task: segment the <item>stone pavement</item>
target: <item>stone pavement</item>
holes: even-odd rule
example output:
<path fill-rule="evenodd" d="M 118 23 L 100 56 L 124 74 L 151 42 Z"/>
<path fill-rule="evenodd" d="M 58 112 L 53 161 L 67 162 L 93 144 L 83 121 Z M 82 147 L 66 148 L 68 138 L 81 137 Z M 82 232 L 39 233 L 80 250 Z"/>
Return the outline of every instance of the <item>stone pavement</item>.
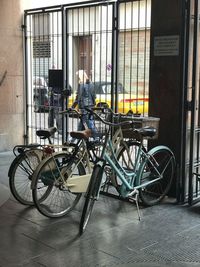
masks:
<path fill-rule="evenodd" d="M 33 207 L 24 206 L 18 203 L 10 194 L 8 187 L 8 179 L 7 174 L 9 166 L 13 158 L 12 153 L 7 152 L 5 153 L 0 153 L 0 174 L 1 190 L 5 195 L 4 200 L 1 200 L 0 215 L 0 267 L 13 267 L 17 266 L 34 267 L 38 266 L 55 267 L 92 267 L 96 266 L 131 267 L 200 267 L 200 203 L 190 208 L 186 205 L 179 205 L 175 204 L 174 200 L 168 199 L 166 202 L 156 206 L 147 208 L 141 208 L 142 221 L 138 221 L 136 208 L 134 204 L 126 202 L 106 196 L 101 195 L 99 200 L 94 207 L 92 216 L 85 233 L 80 237 L 78 233 L 80 214 L 82 208 L 83 198 L 74 211 L 72 211 L 69 215 L 59 219 L 50 219 L 43 216 Z"/>

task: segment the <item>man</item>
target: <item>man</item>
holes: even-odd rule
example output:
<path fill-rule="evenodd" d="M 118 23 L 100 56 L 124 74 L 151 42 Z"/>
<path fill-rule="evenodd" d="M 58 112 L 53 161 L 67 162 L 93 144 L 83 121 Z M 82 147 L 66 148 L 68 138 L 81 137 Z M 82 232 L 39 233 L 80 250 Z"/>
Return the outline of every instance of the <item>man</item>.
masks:
<path fill-rule="evenodd" d="M 56 121 L 56 125 L 59 134 L 62 134 L 62 115 L 59 114 L 59 113 L 62 109 L 62 93 L 60 88 L 51 88 L 50 95 L 50 107 L 51 107 L 49 111 L 48 124 L 49 127 L 53 127 L 54 125 L 54 118 Z"/>
<path fill-rule="evenodd" d="M 85 72 L 81 70 L 80 69 L 77 73 L 79 77 L 79 83 L 77 91 L 76 98 L 71 108 L 76 108 L 74 107 L 78 106 L 78 108 L 82 114 L 82 122 L 79 122 L 78 126 L 78 130 L 82 130 L 85 129 L 84 125 L 86 122 L 87 127 L 91 129 L 93 137 L 95 137 L 97 133 L 97 131 L 95 127 L 94 118 L 92 114 L 91 116 L 85 108 L 89 108 L 90 109 L 94 107 L 95 103 L 96 95 L 93 83 L 89 80 Z"/>

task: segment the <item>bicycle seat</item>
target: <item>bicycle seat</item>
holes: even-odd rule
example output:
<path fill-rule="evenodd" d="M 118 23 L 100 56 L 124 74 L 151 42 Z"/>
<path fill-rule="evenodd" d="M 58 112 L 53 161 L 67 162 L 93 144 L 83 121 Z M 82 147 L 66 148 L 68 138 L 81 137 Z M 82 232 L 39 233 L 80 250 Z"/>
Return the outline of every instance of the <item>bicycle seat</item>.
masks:
<path fill-rule="evenodd" d="M 149 126 L 144 126 L 146 127 L 139 128 L 134 130 L 135 132 L 139 134 L 143 137 L 151 137 L 151 138 L 156 135 L 156 128 Z"/>
<path fill-rule="evenodd" d="M 52 128 L 45 129 L 41 129 L 36 131 L 36 135 L 43 139 L 45 139 L 51 137 L 57 130 L 57 128 L 55 127 L 50 127 Z"/>
<path fill-rule="evenodd" d="M 74 131 L 70 132 L 70 136 L 73 138 L 78 139 L 87 139 L 92 136 L 92 132 L 91 129 L 85 129 L 87 130 L 79 131 Z"/>

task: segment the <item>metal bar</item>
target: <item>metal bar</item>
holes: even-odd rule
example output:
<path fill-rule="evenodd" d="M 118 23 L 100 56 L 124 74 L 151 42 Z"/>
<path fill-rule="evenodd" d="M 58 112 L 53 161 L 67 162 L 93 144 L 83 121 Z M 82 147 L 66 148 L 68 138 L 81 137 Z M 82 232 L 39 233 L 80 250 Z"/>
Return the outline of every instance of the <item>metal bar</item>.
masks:
<path fill-rule="evenodd" d="M 144 62 L 143 60 L 144 68 L 144 74 L 143 78 L 144 84 L 143 91 L 143 95 L 145 98 L 146 92 L 146 68 L 147 52 L 147 0 L 145 0 L 145 29 L 144 44 Z M 145 102 L 143 99 L 143 115 L 145 112 Z"/>
<path fill-rule="evenodd" d="M 106 44 L 105 59 L 105 64 L 107 67 L 108 61 L 108 7 L 107 5 L 106 14 L 106 38 L 105 36 L 106 41 L 105 39 Z M 107 82 L 108 75 L 107 70 L 107 68 L 105 68 L 105 82 Z M 107 97 L 106 98 L 107 100 Z"/>
<path fill-rule="evenodd" d="M 136 98 L 138 98 L 139 92 L 139 57 L 140 41 L 140 3 L 138 0 L 138 23 L 137 38 L 137 67 L 136 82 Z M 136 103 L 136 114 L 138 111 L 138 100 Z"/>
<path fill-rule="evenodd" d="M 83 70 L 85 70 L 85 60 L 84 56 L 85 50 L 85 8 L 83 8 L 83 19 L 82 23 L 83 27 L 82 36 L 82 48 L 80 49 L 83 49 L 83 59 L 82 64 L 83 62 Z M 86 82 L 84 78 L 83 81 L 84 84 Z M 88 75 L 87 72 L 86 74 Z M 79 52 L 80 54 L 80 51 Z"/>
<path fill-rule="evenodd" d="M 193 199 L 192 204 L 193 205 L 199 202 L 200 201 L 200 197 L 195 198 L 195 200 L 192 196 Z"/>
<path fill-rule="evenodd" d="M 195 131 L 196 139 L 196 159 L 199 159 L 199 154 L 200 154 L 199 150 L 199 146 L 200 142 L 199 133 Z M 196 190 L 196 196 L 198 196 L 198 191 L 199 181 L 200 180 L 196 179 L 196 184 L 195 182 Z M 198 165 L 195 169 L 198 174 L 199 171 L 199 167 Z M 198 124 L 199 122 L 199 115 L 198 117 Z M 199 111 L 199 108 L 198 109 Z"/>
<path fill-rule="evenodd" d="M 31 14 L 33 12 L 38 12 L 42 13 L 47 12 L 52 12 L 62 10 L 63 7 L 73 9 L 71 8 L 75 8 L 85 6 L 85 7 L 93 5 L 94 7 L 94 5 L 98 6 L 97 5 L 101 6 L 103 4 L 111 4 L 117 1 L 115 0 L 95 0 L 91 1 L 87 1 L 67 4 L 51 6 L 47 7 L 43 7 L 31 9 L 24 10 L 27 14 Z M 137 0 L 132 0 L 135 1 Z"/>
<path fill-rule="evenodd" d="M 133 2 L 131 2 L 131 45 L 130 49 L 131 53 L 130 62 L 130 72 L 129 87 L 129 94 L 131 99 L 132 97 L 132 92 L 131 87 L 132 87 L 131 85 L 133 76 L 132 78 L 132 74 L 133 60 L 133 21 L 134 23 L 133 16 Z M 129 107 L 131 107 L 131 103 L 130 102 Z"/>
<path fill-rule="evenodd" d="M 40 13 L 42 14 L 43 13 L 56 12 L 61 11 L 62 7 L 62 5 L 58 5 L 60 6 L 43 7 L 36 8 L 24 10 L 24 11 L 26 14 L 27 15 L 39 14 Z"/>
<path fill-rule="evenodd" d="M 99 24 L 100 40 L 99 39 L 100 44 L 99 59 L 99 68 L 100 72 L 99 77 L 99 81 L 102 81 L 102 67 L 101 63 L 102 65 L 102 59 L 101 61 L 102 57 L 102 7 L 101 5 L 99 15 L 100 17 Z"/>
<path fill-rule="evenodd" d="M 69 10 L 67 9 L 65 9 L 65 17 L 66 15 L 65 22 L 65 38 L 63 38 L 63 42 L 65 42 L 65 46 L 66 60 L 65 65 L 63 69 L 64 74 L 65 72 L 66 78 L 66 89 L 70 89 L 71 84 L 69 84 Z M 69 120 L 68 116 L 65 116 L 65 123 L 66 141 L 69 139 Z M 69 107 L 68 98 L 69 100 L 69 95 L 67 95 L 66 100 L 66 104 L 65 108 L 67 108 Z M 74 70 L 74 59 L 72 62 L 72 70 Z M 73 12 L 72 14 L 72 20 L 74 19 Z M 74 54 L 72 50 L 72 52 L 73 56 Z M 74 25 L 74 23 L 71 24 Z M 73 47 L 71 48 L 73 49 Z"/>
<path fill-rule="evenodd" d="M 91 53 L 92 51 L 92 43 L 91 45 L 90 47 L 91 30 L 91 7 L 89 7 L 89 13 L 88 17 L 89 15 L 88 21 L 89 19 L 89 30 L 88 34 L 89 36 L 88 41 L 89 41 L 87 49 L 88 49 L 88 53 L 87 54 L 89 55 L 88 68 L 90 72 L 89 74 L 90 82 L 92 79 L 92 74 L 91 70 L 92 66 L 89 64 L 91 64 L 90 59 L 90 51 Z M 91 44 L 92 42 L 92 41 L 91 39 Z M 91 48 L 91 51 L 90 50 Z"/>
<path fill-rule="evenodd" d="M 190 29 L 190 15 L 191 9 L 190 5 L 191 5 L 190 1 L 187 1 L 183 7 L 182 15 L 184 19 L 184 25 L 182 34 L 181 43 L 183 53 L 182 62 L 183 69 L 182 73 L 183 73 L 181 81 L 182 81 L 182 105 L 183 105 L 181 113 L 182 113 L 181 134 L 181 150 L 180 157 L 179 176 L 177 182 L 177 201 L 182 203 L 185 202 L 186 196 L 186 168 L 187 170 L 186 163 L 186 152 L 187 124 L 187 118 L 188 110 L 185 109 L 187 103 L 188 85 L 189 55 L 189 51 Z"/>
<path fill-rule="evenodd" d="M 112 64 L 111 81 L 112 85 L 111 90 L 111 108 L 115 107 L 115 112 L 118 112 L 118 96 L 117 91 L 118 73 L 118 65 L 119 57 L 118 59 L 119 48 L 118 44 L 119 36 L 119 23 L 118 25 L 119 19 L 119 7 L 120 9 L 118 2 L 113 5 L 112 30 L 113 32 L 112 45 Z"/>
<path fill-rule="evenodd" d="M 68 56 L 66 48 L 67 44 L 67 33 L 66 35 L 67 29 L 67 22 L 65 14 L 65 10 L 63 7 L 62 10 L 61 16 L 62 22 L 62 58 L 62 62 L 63 80 L 63 84 L 62 91 L 68 83 L 68 77 L 66 69 L 67 64 L 67 56 Z M 67 136 L 66 131 L 67 123 L 65 119 L 65 116 L 63 116 L 62 119 L 62 143 L 63 143 L 67 140 Z M 66 106 L 65 105 L 65 99 L 66 97 L 62 95 L 62 110 L 65 110 Z"/>
<path fill-rule="evenodd" d="M 24 85 L 25 101 L 24 106 L 25 114 L 24 112 L 25 117 L 24 132 L 24 144 L 27 144 L 28 142 L 28 115 L 27 117 L 28 111 L 28 104 L 27 106 L 28 100 L 28 95 L 27 97 L 28 89 L 28 72 L 27 74 L 28 64 L 27 45 L 27 16 L 28 15 L 24 14 L 24 19 L 23 38 L 24 50 L 23 48 L 24 58 L 24 82 L 23 80 Z"/>
<path fill-rule="evenodd" d="M 133 2 L 137 2 L 142 0 L 117 0 L 117 2 L 122 3 Z"/>
<path fill-rule="evenodd" d="M 194 165 L 193 167 L 194 155 L 194 140 L 195 136 L 194 135 L 195 123 L 196 115 L 195 110 L 196 106 L 195 103 L 196 91 L 197 77 L 198 57 L 197 49 L 198 47 L 198 37 L 197 39 L 199 27 L 198 26 L 198 0 L 195 0 L 195 8 L 194 13 L 195 11 L 194 27 L 193 56 L 193 61 L 192 80 L 192 101 L 191 120 L 191 125 L 190 144 L 190 153 L 189 151 L 190 157 L 189 176 L 189 197 L 188 201 L 191 206 L 193 202 L 193 173 Z"/>
<path fill-rule="evenodd" d="M 94 58 L 92 63 L 93 73 L 93 80 L 94 84 L 96 80 L 96 74 L 95 76 L 96 70 L 96 62 L 97 58 L 96 55 L 97 51 L 96 47 L 97 33 L 97 9 L 95 5 L 94 20 L 94 39 L 95 41 L 93 45 L 94 49 Z"/>
<path fill-rule="evenodd" d="M 124 9 L 124 26 L 123 39 L 124 43 L 123 48 L 123 72 L 122 83 L 124 86 L 125 82 L 126 72 L 125 68 L 126 62 L 126 27 L 127 15 L 126 17 L 127 11 L 127 3 L 124 3 L 125 8 Z M 123 110 L 124 108 L 124 102 L 123 104 Z M 117 93 L 118 95 L 118 92 Z"/>
<path fill-rule="evenodd" d="M 76 10 L 73 9 L 73 10 L 66 9 L 67 19 L 66 17 L 68 27 L 67 28 L 68 32 L 67 33 L 67 55 L 69 56 L 70 53 L 69 48 L 69 44 L 70 38 L 71 36 L 72 44 L 71 52 L 72 56 L 72 63 L 71 61 L 72 67 L 72 82 L 71 86 L 74 85 L 78 86 L 76 76 L 77 78 L 76 73 L 77 69 L 75 69 L 77 60 L 75 59 L 77 59 L 75 55 L 77 54 L 76 48 L 76 44 L 74 43 L 78 43 L 78 39 L 77 35 L 76 37 L 74 36 L 76 20 L 75 19 L 75 12 Z M 66 118 L 67 122 L 67 137 L 69 140 L 69 119 L 68 117 Z M 69 62 L 67 62 L 66 70 L 69 75 L 69 71 L 70 65 L 69 67 Z M 72 129 L 73 128 L 74 130 L 74 119 L 71 118 Z M 71 27 L 69 30 L 70 20 L 70 12 L 71 14 Z M 77 90 L 77 88 L 73 88 L 74 92 L 78 91 Z M 67 101 L 67 107 L 69 107 L 69 101 Z M 75 99 L 73 97 L 72 102 L 72 104 Z M 77 15 L 77 22 L 79 18 Z M 78 13 L 79 10 L 77 10 L 77 13 Z M 71 33 L 70 31 L 71 29 Z"/>

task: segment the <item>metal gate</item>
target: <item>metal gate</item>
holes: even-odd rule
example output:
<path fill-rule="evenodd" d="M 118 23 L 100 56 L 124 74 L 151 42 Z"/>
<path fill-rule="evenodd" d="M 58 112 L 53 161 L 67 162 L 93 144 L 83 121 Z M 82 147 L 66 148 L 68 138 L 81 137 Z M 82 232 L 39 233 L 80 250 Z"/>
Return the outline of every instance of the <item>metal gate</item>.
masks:
<path fill-rule="evenodd" d="M 137 1 L 91 1 L 59 6 L 34 9 L 25 11 L 24 21 L 25 69 L 25 77 L 27 97 L 26 130 L 25 143 L 40 142 L 35 135 L 35 130 L 56 125 L 59 131 L 55 135 L 55 142 L 61 143 L 67 139 L 69 131 L 77 127 L 77 119 L 68 119 L 60 117 L 59 112 L 72 104 L 75 98 L 80 73 L 85 73 L 90 80 L 94 83 L 97 97 L 96 105 L 106 104 L 116 111 L 121 112 L 126 112 L 131 109 L 135 113 L 148 114 L 149 58 L 151 7 L 151 0 L 139 0 Z"/>
<path fill-rule="evenodd" d="M 200 92 L 199 81 L 199 45 L 200 37 L 199 26 L 199 22 L 200 0 L 191 0 L 187 1 L 186 10 L 185 46 L 185 59 L 184 88 L 184 108 L 185 106 L 183 117 L 183 143 L 182 158 L 183 162 L 182 164 L 183 168 L 182 175 L 183 183 L 181 193 L 181 202 L 187 202 L 191 205 L 195 203 L 200 200 L 200 112 L 200 100 L 199 96 Z"/>

